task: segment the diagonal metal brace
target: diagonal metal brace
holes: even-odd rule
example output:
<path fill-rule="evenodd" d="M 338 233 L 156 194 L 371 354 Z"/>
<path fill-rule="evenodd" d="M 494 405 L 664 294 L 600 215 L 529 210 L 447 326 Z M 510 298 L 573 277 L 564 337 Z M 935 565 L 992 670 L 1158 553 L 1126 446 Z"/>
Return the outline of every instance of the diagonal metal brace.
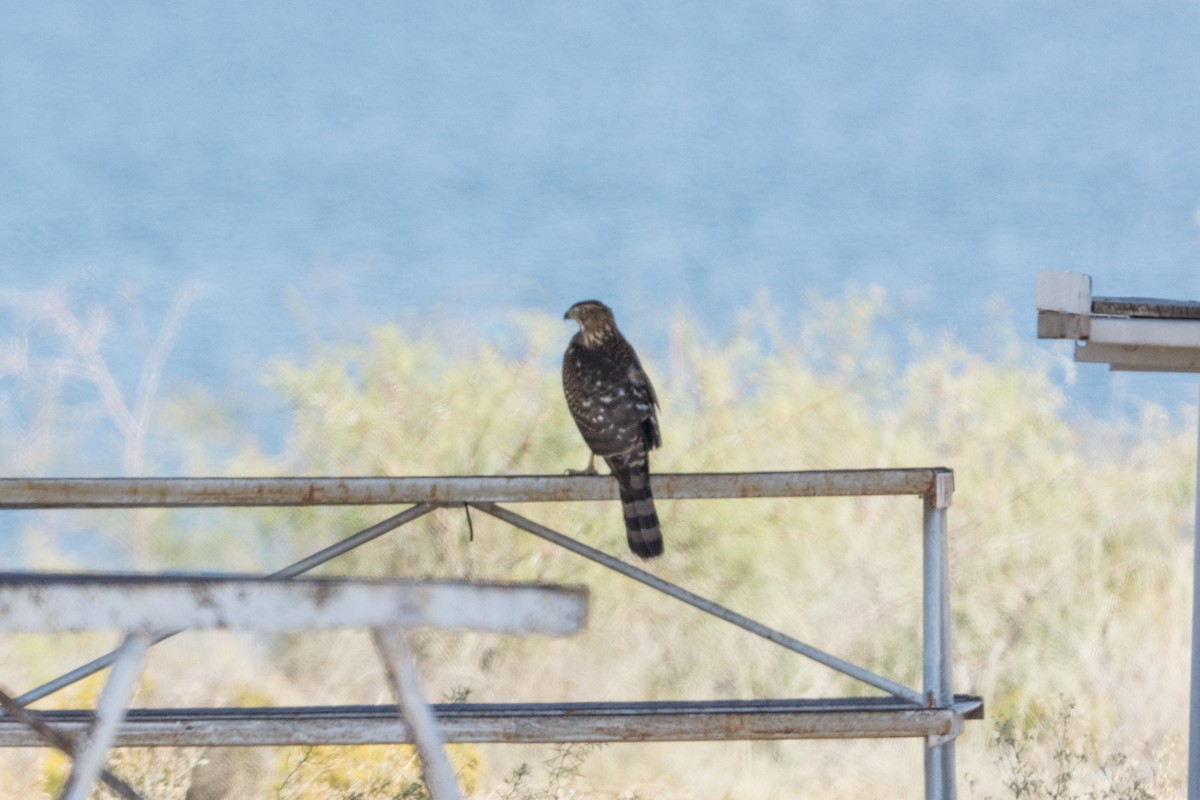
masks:
<path fill-rule="evenodd" d="M 428 503 L 420 503 L 358 532 L 267 576 L 274 580 L 287 580 L 309 571 L 335 558 L 383 535 L 434 510 L 438 506 Z M 26 706 L 90 676 L 112 665 L 117 656 L 117 650 L 107 653 L 17 697 L 16 701 L 19 705 Z M 179 628 L 154 632 L 151 642 L 152 646 L 181 633 Z"/>
<path fill-rule="evenodd" d="M 925 706 L 925 698 L 922 693 L 832 655 L 725 607 L 569 537 L 492 503 L 472 503 L 476 508 L 497 518 L 584 557 L 709 614 L 757 635 L 868 685 L 915 704 Z"/>
<path fill-rule="evenodd" d="M 47 724 L 40 715 L 25 708 L 7 693 L 0 689 L 0 704 L 6 715 L 32 730 L 42 741 L 73 759 L 76 753 L 76 747 L 74 738 Z M 125 782 L 107 769 L 103 769 L 99 777 L 115 794 L 124 800 L 142 800 L 141 796 Z"/>

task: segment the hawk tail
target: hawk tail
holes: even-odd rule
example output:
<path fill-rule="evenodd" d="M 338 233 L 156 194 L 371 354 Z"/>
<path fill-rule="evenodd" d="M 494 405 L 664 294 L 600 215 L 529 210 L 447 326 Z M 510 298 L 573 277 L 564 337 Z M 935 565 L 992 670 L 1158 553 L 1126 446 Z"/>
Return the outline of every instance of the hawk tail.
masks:
<path fill-rule="evenodd" d="M 650 484 L 648 457 L 645 453 L 633 453 L 607 457 L 606 461 L 618 481 L 629 547 L 633 553 L 644 559 L 652 558 L 661 555 L 664 549 L 663 541 Z"/>

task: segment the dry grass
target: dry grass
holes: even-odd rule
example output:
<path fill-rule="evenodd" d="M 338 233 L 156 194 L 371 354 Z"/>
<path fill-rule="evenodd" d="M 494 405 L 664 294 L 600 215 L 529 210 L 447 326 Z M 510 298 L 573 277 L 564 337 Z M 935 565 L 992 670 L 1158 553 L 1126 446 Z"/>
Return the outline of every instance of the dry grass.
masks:
<path fill-rule="evenodd" d="M 1065 798 L 1117 785 L 1103 768 L 1117 758 L 1159 796 L 1181 795 L 1183 760 L 1170 758 L 1185 732 L 1195 409 L 1183 424 L 1154 406 L 1132 423 L 1068 418 L 1051 374 L 1069 367 L 1043 349 L 1011 344 L 987 358 L 948 341 L 916 343 L 907 366 L 895 367 L 873 325 L 883 299 L 869 292 L 861 300 L 815 303 L 800 324 L 756 321 L 725 342 L 711 342 L 685 321 L 676 326 L 668 355 L 646 361 L 663 403 L 664 447 L 652 464 L 659 471 L 763 470 L 946 465 L 955 469 L 957 489 L 951 515 L 956 689 L 985 696 L 990 721 L 970 724 L 958 748 L 961 797 L 1012 797 L 1011 758 L 995 722 L 1004 719 L 1033 776 L 1052 773 L 1054 744 L 1044 734 L 1073 702 L 1072 732 L 1089 758 L 1077 765 Z M 530 317 L 512 342 L 443 345 L 384 327 L 365 346 L 339 345 L 270 369 L 270 386 L 292 405 L 290 434 L 282 454 L 265 455 L 253 438 L 194 397 L 169 403 L 161 422 L 190 474 L 555 474 L 587 457 L 560 398 L 558 360 L 567 332 L 557 319 Z M 443 510 L 329 565 L 326 574 L 428 576 L 588 583 L 594 600 L 587 631 L 568 641 L 425 633 L 413 637 L 435 699 L 469 689 L 472 701 L 824 696 L 863 692 L 860 686 L 478 514 L 471 543 L 462 511 Z M 919 684 L 920 510 L 917 498 L 660 502 L 668 554 L 650 567 L 661 576 L 895 679 Z M 588 751 L 573 769 L 555 775 L 550 747 L 461 747 L 456 757 L 477 797 L 704 798 L 921 796 L 921 743 L 876 741 L 619 745 Z M 350 633 L 264 638 L 180 639 L 155 656 L 140 702 L 381 702 L 387 695 L 365 635 Z M 148 540 L 134 549 L 140 567 L 272 570 L 388 514 L 377 509 L 164 513 L 139 522 Z M 412 756 L 405 748 L 281 751 L 252 769 L 264 797 L 407 797 Z M 607 505 L 549 504 L 517 510 L 613 553 L 625 552 L 618 510 Z M 53 758 L 20 752 L 2 762 L 0 790 L 19 797 L 52 785 Z M 24 642 L 3 655 L 5 681 L 36 677 L 77 662 Z M 174 775 L 179 763 L 144 757 L 134 772 Z M 54 548 L 28 549 L 38 564 L 65 558 Z M 118 517 L 96 514 L 85 523 L 110 531 Z M 59 517 L 38 517 L 28 524 L 52 532 Z"/>

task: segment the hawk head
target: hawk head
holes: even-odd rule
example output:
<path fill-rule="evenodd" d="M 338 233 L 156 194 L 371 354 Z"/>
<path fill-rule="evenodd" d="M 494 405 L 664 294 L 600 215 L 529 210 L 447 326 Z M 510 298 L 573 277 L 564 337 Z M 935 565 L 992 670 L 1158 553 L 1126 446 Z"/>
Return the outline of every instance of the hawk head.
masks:
<path fill-rule="evenodd" d="M 585 300 L 577 303 L 570 307 L 564 315 L 564 319 L 573 319 L 579 324 L 585 346 L 593 347 L 617 332 L 612 310 L 598 300 Z"/>

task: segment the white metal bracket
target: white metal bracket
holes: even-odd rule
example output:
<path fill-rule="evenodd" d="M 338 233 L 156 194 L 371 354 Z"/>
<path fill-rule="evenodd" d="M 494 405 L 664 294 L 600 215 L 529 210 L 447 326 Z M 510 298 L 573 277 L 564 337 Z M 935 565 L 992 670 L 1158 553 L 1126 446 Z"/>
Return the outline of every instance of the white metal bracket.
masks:
<path fill-rule="evenodd" d="M 1040 270 L 1037 275 L 1036 298 L 1036 306 L 1039 311 L 1059 312 L 1064 314 L 1087 315 L 1092 311 L 1092 299 L 1091 278 L 1087 274 L 1046 270 Z"/>
<path fill-rule="evenodd" d="M 930 498 L 934 508 L 943 509 L 950 507 L 952 501 L 954 489 L 954 471 L 944 468 L 938 468 L 935 472 Z"/>
<path fill-rule="evenodd" d="M 931 748 L 951 742 L 958 738 L 964 732 L 964 717 L 960 712 L 954 712 L 951 718 L 951 729 L 948 733 L 940 735 L 932 735 L 926 737 L 926 747 Z"/>

